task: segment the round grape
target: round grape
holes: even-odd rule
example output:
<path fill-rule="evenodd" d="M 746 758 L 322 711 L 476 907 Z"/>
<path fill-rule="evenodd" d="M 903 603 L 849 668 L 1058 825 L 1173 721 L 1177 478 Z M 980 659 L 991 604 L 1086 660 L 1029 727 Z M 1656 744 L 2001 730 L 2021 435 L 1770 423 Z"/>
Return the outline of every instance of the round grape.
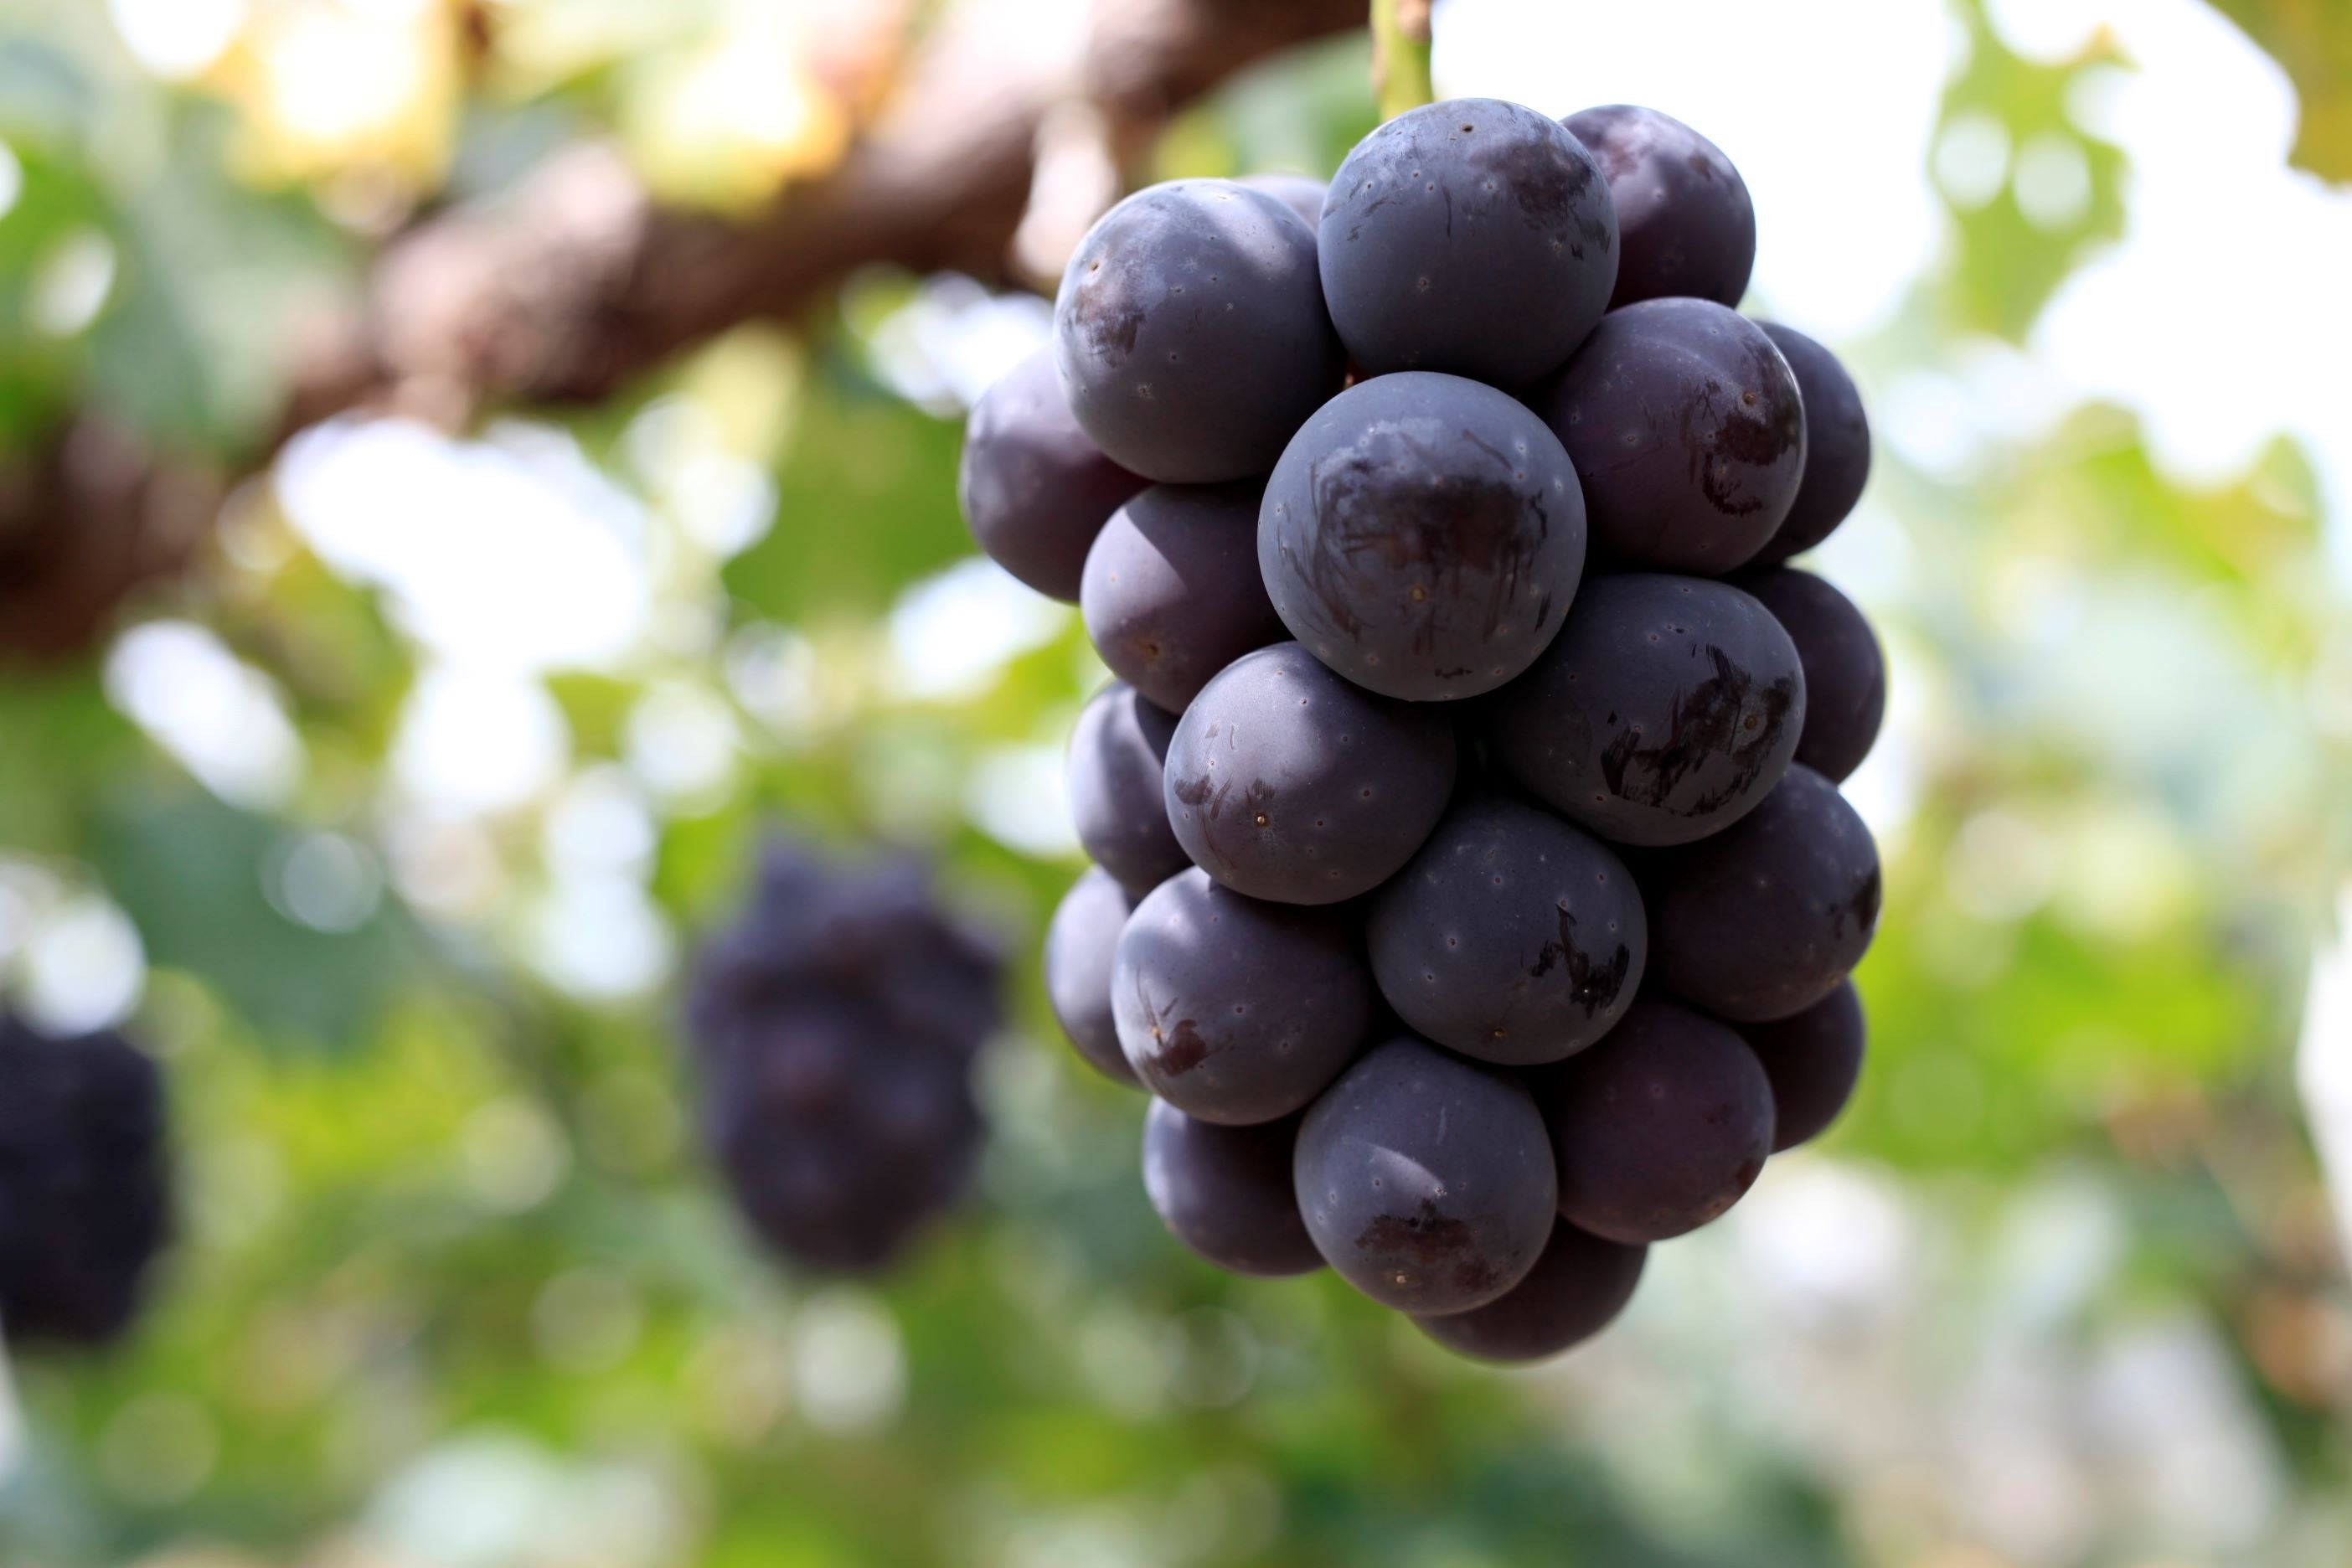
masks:
<path fill-rule="evenodd" d="M 1117 947 L 1110 994 L 1118 1038 L 1129 1063 L 1147 1088 L 1193 1117 L 1232 1126 L 1270 1121 L 1300 1110 L 1326 1087 L 1363 1046 L 1372 1020 L 1376 992 L 1362 956 L 1354 922 L 1338 912 L 1265 903 L 1236 894 L 1193 869 L 1171 879 L 1136 906 Z"/>
<path fill-rule="evenodd" d="M 1265 473 L 1296 427 L 1342 384 L 1346 358 L 1323 308 L 1315 233 L 1276 196 L 1222 180 L 1185 180 L 1153 185 L 1127 197 L 1098 220 L 1074 253 L 1061 282 L 1055 314 L 1055 356 L 1075 419 L 1102 450 L 1133 471 L 1160 483 L 1212 483 Z"/>
<path fill-rule="evenodd" d="M 1828 349 L 1794 329 L 1767 321 L 1757 323 L 1785 356 L 1800 388 L 1806 416 L 1807 454 L 1799 491 L 1784 522 L 1752 563 L 1774 565 L 1822 542 L 1853 510 L 1866 485 L 1873 456 L 1869 426 L 1860 393 L 1844 367 Z"/>
<path fill-rule="evenodd" d="M 1553 1226 L 1557 1179 L 1543 1120 L 1524 1084 L 1511 1075 L 1457 1058 L 1407 1036 L 1378 1045 L 1338 1079 L 1308 1112 L 1300 1130 L 1294 1169 L 1297 1198 L 1308 1231 L 1325 1259 L 1349 1282 L 1380 1303 L 1417 1315 L 1465 1311 L 1495 1300 L 1528 1276 Z"/>
<path fill-rule="evenodd" d="M 1405 369 L 1448 372 L 1506 387 L 1519 387 L 1561 364 L 1599 321 L 1614 285 L 1618 262 L 1617 226 L 1606 184 L 1591 153 L 1557 121 L 1522 106 L 1489 99 L 1462 99 L 1422 106 L 1385 122 L 1352 149 L 1332 181 L 1320 233 L 1320 269 L 1330 315 L 1354 360 L 1373 375 Z"/>
<path fill-rule="evenodd" d="M 1465 1312 L 1414 1319 L 1417 1326 L 1433 1341 L 1463 1355 L 1502 1363 L 1528 1363 L 1561 1353 L 1605 1329 L 1630 1303 L 1645 1263 L 1646 1247 L 1612 1242 L 1559 1221 L 1528 1277 L 1496 1301 Z"/>
<path fill-rule="evenodd" d="M 1885 702 L 1885 668 L 1878 642 L 1863 614 L 1830 583 L 1796 568 L 1780 568 L 1743 578 L 1740 586 L 1768 607 L 1796 647 L 1804 670 L 1804 723 L 1795 753 L 1795 760 L 1837 783 L 1849 776 L 1871 751 L 1882 723 Z"/>
<path fill-rule="evenodd" d="M 1160 707 L 1180 713 L 1212 676 L 1240 656 L 1286 637 L 1259 573 L 1256 540 L 1261 483 L 1251 481 L 1218 486 L 1157 486 L 1141 492 L 1113 514 L 1088 554 L 1080 601 L 1088 635 L 1107 665 Z"/>
<path fill-rule="evenodd" d="M 1577 1226 L 1625 1245 L 1664 1240 L 1695 1230 L 1728 1210 L 1751 1186 L 1772 1148 L 1775 1112 L 1770 1084 L 1754 1054 L 1731 1028 L 1685 1008 L 1646 998 L 1636 1003 L 1605 1041 L 1531 1081 L 1550 1130 L 1558 1162 L 1559 1215 Z"/>
<path fill-rule="evenodd" d="M 1531 395 L 1530 402 L 1565 445 L 1581 481 L 1594 556 L 1615 568 L 1643 567 L 1711 576 L 1733 570 L 1755 555 L 1781 526 L 1797 495 L 1806 461 L 1806 423 L 1796 379 L 1780 352 L 1756 324 L 1709 300 L 1659 298 L 1611 312 L 1568 365 Z"/>
<path fill-rule="evenodd" d="M 1609 185 L 1621 232 L 1621 262 L 1610 308 L 1670 296 L 1696 297 L 1734 308 L 1746 291 L 1757 248 L 1756 217 L 1748 189 L 1734 165 L 1714 143 L 1684 123 L 1654 110 L 1622 104 L 1587 109 L 1566 119 L 1567 129 L 1592 153 Z"/>
<path fill-rule="evenodd" d="M 1299 1214 L 1291 1170 L 1299 1121 L 1296 1116 L 1255 1126 L 1224 1126 L 1191 1117 L 1163 1100 L 1154 1100 L 1146 1115 L 1142 1155 L 1144 1186 L 1153 1206 L 1172 1235 L 1202 1258 L 1230 1271 L 1260 1278 L 1297 1275 L 1324 1267 Z"/>
<path fill-rule="evenodd" d="M 1318 229 L 1328 190 L 1327 182 L 1307 175 L 1286 173 L 1272 173 L 1244 176 L 1236 183 L 1273 196 L 1290 208 L 1312 229 Z"/>
<path fill-rule="evenodd" d="M 1141 1086 L 1119 1045 L 1111 1003 L 1111 980 L 1117 943 L 1133 908 L 1133 898 L 1105 870 L 1092 867 L 1073 884 L 1057 907 L 1046 932 L 1043 955 L 1044 983 L 1054 1015 L 1079 1056 L 1104 1076 L 1129 1086 Z"/>
<path fill-rule="evenodd" d="M 1880 866 L 1873 840 L 1860 818 L 1824 777 L 1800 763 L 1748 817 L 1710 839 L 1654 857 L 1641 873 L 1651 931 L 1651 975 L 1665 991 L 1719 1017 L 1744 1023 L 1786 1018 L 1826 997 L 1860 961 L 1874 931 L 1881 899 Z"/>
<path fill-rule="evenodd" d="M 1064 395 L 1050 348 L 1041 348 L 993 384 L 974 405 L 968 420 L 959 469 L 959 500 L 968 527 L 983 552 L 1023 583 L 1054 598 L 1076 602 L 1087 552 L 1109 515 L 1147 482 L 1106 458 L 1079 427 Z"/>
<path fill-rule="evenodd" d="M 1089 700 L 1074 726 L 1066 763 L 1066 788 L 1077 837 L 1090 857 L 1137 898 L 1191 864 L 1169 823 L 1164 799 L 1164 760 L 1177 721 L 1122 682 L 1112 681 Z"/>
<path fill-rule="evenodd" d="M 1557 633 L 1580 578 L 1586 544 L 1583 503 L 1577 477 L 1557 437 L 1507 394 L 1458 376 L 1416 372 L 1377 376 L 1334 397 L 1293 437 L 1264 492 L 1256 559 L 1283 624 L 1323 662 L 1366 689 L 1407 700 L 1454 699 L 1487 692 L 1522 672 Z"/>
<path fill-rule="evenodd" d="M 1689 842 L 1726 827 L 1760 802 L 1788 769 L 1808 721 L 1810 698 L 1796 645 L 1760 603 L 1738 588 L 1703 579 L 1653 574 L 1598 577 L 1585 586 L 1567 626 L 1526 677 L 1496 694 L 1483 712 L 1485 732 L 1502 768 L 1538 798 L 1613 843 L 1649 847 Z"/>
<path fill-rule="evenodd" d="M 1349 684 L 1296 643 L 1284 643 L 1244 656 L 1211 680 L 1184 713 L 1169 748 L 1165 803 L 1179 842 L 1196 864 L 1225 886 L 1255 898 L 1298 904 L 1335 903 L 1366 893 L 1399 870 L 1423 841 L 1444 810 L 1454 780 L 1454 739 L 1442 711 L 1390 701 Z"/>
<path fill-rule="evenodd" d="M 1858 1081 L 1865 1049 L 1865 1022 L 1858 994 L 1849 980 L 1822 1001 L 1787 1019 L 1744 1026 L 1741 1033 L 1760 1061 L 1773 1089 L 1777 1113 L 1773 1152 L 1778 1152 L 1811 1140 L 1833 1122 L 1848 1102 Z"/>
<path fill-rule="evenodd" d="M 1643 974 L 1648 942 L 1643 910 L 1631 874 L 1609 847 L 1547 813 L 1508 799 L 1481 796 L 1454 806 L 1403 871 L 1374 894 L 1368 925 L 1371 967 L 1383 995 L 1407 1025 L 1435 1042 L 1485 1061 L 1517 1066 L 1554 1061 L 1582 1049 L 1605 1034 L 1631 1004 Z"/>

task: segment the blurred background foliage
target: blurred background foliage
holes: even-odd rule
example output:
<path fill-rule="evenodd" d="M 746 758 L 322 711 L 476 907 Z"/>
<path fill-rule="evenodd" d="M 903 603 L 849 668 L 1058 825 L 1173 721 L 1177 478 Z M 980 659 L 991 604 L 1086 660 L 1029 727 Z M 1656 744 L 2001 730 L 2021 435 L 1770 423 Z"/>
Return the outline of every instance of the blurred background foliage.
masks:
<path fill-rule="evenodd" d="M 1755 308 L 1832 340 L 1858 369 L 1881 437 L 1873 493 L 1820 563 L 1879 621 L 1894 670 L 1890 733 L 1853 789 L 1888 855 L 1888 916 L 1861 979 L 1875 1037 L 1859 1102 L 1821 1151 L 1780 1163 L 1727 1224 L 1660 1253 L 1627 1321 L 1557 1367 L 1505 1376 L 1455 1364 L 1330 1280 L 1255 1285 L 1196 1266 L 1160 1233 L 1134 1176 L 1138 1101 L 1089 1078 L 1056 1039 L 1029 962 L 982 1086 L 996 1127 L 978 1203 L 897 1279 L 850 1287 L 755 1257 L 696 1154 L 672 1013 L 680 955 L 740 894 L 763 826 L 933 851 L 951 889 L 1025 953 L 1078 862 L 1059 801 L 1060 738 L 1100 672 L 1075 621 L 971 555 L 952 500 L 961 408 L 1045 330 L 1035 286 L 1123 183 L 1276 167 L 1327 173 L 1376 115 L 1353 7 L 712 0 L 0 0 L 0 966 L 13 1006 L 60 1028 L 130 1019 L 173 1084 L 184 1232 L 137 1339 L 110 1356 L 19 1356 L 0 1416 L 0 1560 L 14 1568 L 635 1568 L 890 1564 L 2176 1567 L 2352 1562 L 2352 1315 L 2331 1199 L 2296 1091 L 2352 1047 L 2352 1016 L 2320 1009 L 2352 847 L 2351 348 L 2352 21 L 2327 0 L 1810 0 L 1783 8 L 1439 5 L 1437 86 L 1569 109 L 1631 98 L 1689 119 L 1743 165 L 1764 220 Z"/>

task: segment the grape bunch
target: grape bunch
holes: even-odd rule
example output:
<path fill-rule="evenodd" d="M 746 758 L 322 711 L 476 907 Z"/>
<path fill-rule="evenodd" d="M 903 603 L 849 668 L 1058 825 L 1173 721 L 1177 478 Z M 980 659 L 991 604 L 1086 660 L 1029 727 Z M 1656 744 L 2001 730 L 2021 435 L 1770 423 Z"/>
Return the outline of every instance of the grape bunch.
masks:
<path fill-rule="evenodd" d="M 705 945 L 688 992 L 686 1020 L 698 1057 L 702 1132 L 742 1212 L 761 1237 L 783 1255 L 819 1270 L 866 1274 L 886 1268 L 966 1186 L 985 1131 L 969 1080 L 978 1049 L 1001 1020 L 1001 956 L 990 943 L 940 908 L 922 869 L 904 861 L 865 871 L 829 866 L 801 847 L 778 840 L 764 852 L 751 904 L 734 925 Z"/>
<path fill-rule="evenodd" d="M 170 1174 L 163 1080 L 153 1060 L 115 1031 L 58 1038 L 37 1031 L 13 1016 L 0 1012 L 0 1331 L 11 1343 L 102 1344 L 121 1337 L 136 1316 L 147 1274 L 170 1234 Z"/>
<path fill-rule="evenodd" d="M 1756 218 L 1742 178 L 1713 142 L 1657 111 L 1613 105 L 1556 121 L 1510 102 L 1462 99 L 1403 113 L 1360 142 L 1329 182 L 1179 180 L 1139 191 L 1100 218 L 1067 264 L 1049 345 L 976 405 L 961 461 L 967 519 L 983 549 L 1036 588 L 1074 601 L 1113 679 L 1078 718 L 1067 764 L 1077 833 L 1095 861 L 1055 914 L 1044 952 L 1050 1000 L 1076 1049 L 1104 1074 L 1150 1091 L 1142 1163 L 1149 1196 L 1180 1240 L 1230 1270 L 1277 1276 L 1325 1267 L 1464 1354 L 1507 1363 L 1549 1355 L 1599 1331 L 1631 1299 L 1648 1246 L 1708 1224 L 1743 1196 L 1770 1153 L 1814 1136 L 1838 1114 L 1860 1071 L 1864 1018 L 1848 976 L 1872 938 L 1881 901 L 1876 848 L 1836 786 L 1871 747 L 1885 701 L 1879 646 L 1850 601 L 1788 560 L 1821 542 L 1853 509 L 1870 468 L 1869 428 L 1853 383 L 1827 350 L 1794 331 L 1738 314 L 1756 250 Z"/>

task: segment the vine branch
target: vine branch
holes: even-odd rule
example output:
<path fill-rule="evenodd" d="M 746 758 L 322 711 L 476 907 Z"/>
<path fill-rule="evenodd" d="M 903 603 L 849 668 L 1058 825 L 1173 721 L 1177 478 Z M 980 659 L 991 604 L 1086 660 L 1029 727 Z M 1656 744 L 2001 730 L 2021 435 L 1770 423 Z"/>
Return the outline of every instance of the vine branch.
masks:
<path fill-rule="evenodd" d="M 278 444 L 317 420 L 352 409 L 401 410 L 459 426 L 487 405 L 596 403 L 690 347 L 746 321 L 795 318 L 850 273 L 874 264 L 1004 278 L 1008 251 L 1030 199 L 1042 126 L 1059 105 L 1091 104 L 1118 147 L 1140 147 L 1171 114 L 1267 54 L 1362 25 L 1361 0 L 1094 0 L 1081 48 L 1059 53 L 1043 45 L 1003 0 L 966 0 L 950 7 L 915 47 L 890 100 L 832 173 L 784 189 L 766 209 L 742 220 L 663 206 L 607 145 L 574 144 L 498 197 L 437 211 L 386 246 L 352 309 L 313 324 L 293 349 L 275 437 L 243 459 L 247 473 L 267 468 Z M 188 471 L 82 416 L 0 475 L 0 652 L 68 653 L 88 646 L 136 584 L 180 570 L 210 531 L 211 500 L 226 492 L 228 475 Z"/>

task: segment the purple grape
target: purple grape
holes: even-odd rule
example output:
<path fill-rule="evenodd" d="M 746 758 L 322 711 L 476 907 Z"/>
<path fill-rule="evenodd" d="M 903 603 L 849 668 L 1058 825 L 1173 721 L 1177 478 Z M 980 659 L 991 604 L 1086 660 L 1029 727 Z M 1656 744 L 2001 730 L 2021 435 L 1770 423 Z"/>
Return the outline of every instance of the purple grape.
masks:
<path fill-rule="evenodd" d="M 1376 697 L 1337 676 L 1297 643 L 1283 643 L 1245 656 L 1211 680 L 1184 713 L 1170 747 L 1166 773 L 1167 809 L 1179 841 L 1196 864 L 1227 887 L 1255 898 L 1296 904 L 1336 903 L 1366 893 L 1399 870 L 1424 840 L 1445 806 L 1454 779 L 1454 739 L 1443 712 Z"/>
<path fill-rule="evenodd" d="M 1795 764 L 1763 803 L 1734 826 L 1706 840 L 1650 858 L 1640 872 L 1650 923 L 1652 979 L 1667 992 L 1721 1018 L 1745 1024 L 1789 1017 L 1829 995 L 1860 961 L 1874 933 L 1882 899 L 1879 860 L 1866 826 L 1827 780 L 1809 768 Z"/>
<path fill-rule="evenodd" d="M 1819 545 L 1851 514 L 1866 485 L 1872 460 L 1872 443 L 1866 414 L 1858 388 L 1837 358 L 1820 343 L 1795 330 L 1769 321 L 1757 323 L 1783 353 L 1800 387 L 1806 416 L 1807 452 L 1801 486 L 1785 521 L 1751 563 L 1770 566 Z"/>
<path fill-rule="evenodd" d="M 1486 693 L 1523 671 L 1557 633 L 1580 578 L 1586 536 L 1579 480 L 1557 438 L 1523 405 L 1501 391 L 1454 375 L 1410 372 L 1373 377 L 1334 397 L 1293 437 L 1265 489 L 1257 537 L 1257 560 L 1280 619 L 1318 658 L 1360 686 L 1409 701 L 1451 699 Z"/>
<path fill-rule="evenodd" d="M 1066 788 L 1077 837 L 1090 857 L 1137 898 L 1191 863 L 1170 826 L 1164 802 L 1164 759 L 1177 721 L 1122 682 L 1112 681 L 1089 700 L 1074 726 L 1066 763 Z"/>
<path fill-rule="evenodd" d="M 1806 421 L 1795 376 L 1770 339 L 1752 322 L 1711 300 L 1659 298 L 1610 312 L 1567 366 L 1530 395 L 1530 404 L 1561 439 L 1581 480 L 1593 555 L 1614 569 L 1646 568 L 1710 576 L 1727 573 L 1755 556 L 1780 528 L 1798 493 L 1806 461 Z"/>
<path fill-rule="evenodd" d="M 1119 1044 L 1111 1002 L 1111 981 L 1117 943 L 1133 907 L 1133 900 L 1107 871 L 1092 867 L 1073 884 L 1057 907 L 1047 930 L 1043 954 L 1044 980 L 1052 1011 L 1080 1058 L 1108 1079 L 1133 1087 L 1141 1087 Z"/>
<path fill-rule="evenodd" d="M 1513 1075 L 1454 1057 L 1420 1039 L 1403 1036 L 1377 1046 L 1346 1072 L 1309 1110 L 1300 1131 L 1294 1169 L 1298 1204 L 1318 1249 L 1341 1277 L 1377 1302 L 1417 1315 L 1465 1311 L 1496 1300 L 1529 1273 L 1552 1227 L 1557 1179 L 1542 1118 L 1525 1086 Z"/>
<path fill-rule="evenodd" d="M 1220 179 L 1158 184 L 1126 197 L 1094 225 L 1070 258 L 1056 299 L 1055 356 L 1073 415 L 1082 428 L 1115 461 L 1160 483 L 1196 484 L 1239 479 L 1268 470 L 1294 429 L 1343 383 L 1346 358 L 1323 307 L 1315 232 L 1276 196 Z"/>
<path fill-rule="evenodd" d="M 920 868 L 908 863 L 857 871 L 835 868 L 782 841 L 763 856 L 759 882 L 745 915 L 703 947 L 688 993 L 688 1021 L 699 1065 L 702 1131 L 747 1221 L 774 1248 L 817 1268 L 868 1272 L 893 1261 L 967 1184 L 985 1130 L 968 1079 L 975 1052 L 999 1023 L 1000 962 L 991 947 L 938 905 Z"/>
<path fill-rule="evenodd" d="M 1157 486 L 1139 493 L 1111 517 L 1088 554 L 1080 600 L 1088 635 L 1107 665 L 1158 706 L 1179 714 L 1211 677 L 1244 653 L 1286 637 L 1258 570 L 1257 534 L 1261 483 L 1249 481 L 1220 486 Z"/>
<path fill-rule="evenodd" d="M 1597 835 L 1623 845 L 1657 846 L 1689 842 L 1725 828 L 1758 805 L 1783 775 L 1801 743 L 1810 701 L 1797 647 L 1766 607 L 1741 589 L 1706 580 L 1656 573 L 1599 577 L 1585 585 L 1567 626 L 1528 673 L 1490 699 L 1481 717 L 1496 762 L 1528 791 Z"/>
<path fill-rule="evenodd" d="M 1164 1100 L 1153 1100 L 1146 1116 L 1141 1163 L 1146 1193 L 1168 1229 L 1191 1250 L 1219 1268 L 1254 1277 L 1273 1278 L 1310 1272 L 1324 1267 L 1298 1210 L 1291 1174 L 1299 1121 L 1297 1117 L 1251 1126 L 1224 1126 L 1190 1117 Z"/>
<path fill-rule="evenodd" d="M 1442 371 L 1517 388 L 1561 364 L 1606 310 L 1618 268 L 1617 224 L 1606 184 L 1591 153 L 1558 122 L 1520 105 L 1487 99 L 1462 99 L 1423 106 L 1381 124 L 1351 151 L 1332 181 L 1319 238 L 1322 284 L 1332 319 L 1353 358 L 1372 375 L 1402 370 Z"/>
<path fill-rule="evenodd" d="M 0 1010 L 0 1319 L 11 1345 L 104 1345 L 121 1339 L 138 1317 L 154 1263 L 171 1238 L 173 1178 L 164 1081 L 154 1059 L 116 1030 L 54 1037 Z"/>
<path fill-rule="evenodd" d="M 1193 1117 L 1232 1126 L 1272 1121 L 1298 1110 L 1321 1092 L 1364 1046 L 1377 995 L 1351 920 L 1338 911 L 1266 903 L 1232 892 L 1196 869 L 1173 877 L 1136 906 L 1116 949 L 1111 993 L 1116 1029 L 1128 1060 L 1145 1087 Z"/>
<path fill-rule="evenodd" d="M 1777 1111 L 1773 1152 L 1778 1152 L 1811 1140 L 1833 1122 L 1848 1102 L 1859 1079 L 1864 1053 L 1865 1021 L 1858 995 L 1850 980 L 1808 1009 L 1783 1020 L 1743 1026 L 1740 1032 L 1759 1060 L 1772 1086 Z"/>
<path fill-rule="evenodd" d="M 1049 348 L 1041 348 L 994 384 L 971 410 L 959 469 L 959 499 L 967 525 L 982 551 L 1025 584 L 1056 599 L 1076 602 L 1087 552 L 1111 513 L 1147 482 L 1107 458 L 1079 427 L 1065 398 Z"/>
<path fill-rule="evenodd" d="M 864 1273 L 887 1266 L 967 1182 L 983 1130 L 967 1079 L 967 1059 L 951 1043 L 895 1033 L 887 1011 L 864 996 L 819 994 L 804 998 L 705 1043 L 702 1125 L 746 1217 L 771 1246 L 818 1268 Z"/>
<path fill-rule="evenodd" d="M 1272 173 L 1244 176 L 1236 183 L 1273 196 L 1293 210 L 1312 229 L 1318 229 L 1328 190 L 1328 182 L 1307 175 L 1286 173 Z"/>
<path fill-rule="evenodd" d="M 1530 1079 L 1557 1153 L 1559 1214 L 1570 1223 L 1601 1237 L 1629 1245 L 1669 1239 L 1718 1218 L 1752 1185 L 1772 1147 L 1775 1112 L 1770 1085 L 1753 1051 L 1727 1026 L 1672 1003 L 1639 1000 L 1601 1044 Z"/>
<path fill-rule="evenodd" d="M 1374 894 L 1368 931 L 1372 970 L 1384 996 L 1408 1026 L 1441 1045 L 1489 1062 L 1517 1066 L 1554 1061 L 1584 1048 L 1606 1033 L 1631 1004 L 1643 974 L 1647 942 L 1643 909 L 1632 875 L 1609 847 L 1545 812 L 1507 799 L 1483 796 L 1455 805 L 1402 873 Z"/>
<path fill-rule="evenodd" d="M 1737 169 L 1714 143 L 1680 121 L 1652 109 L 1619 104 L 1585 110 L 1567 118 L 1566 126 L 1594 156 L 1609 185 L 1621 233 L 1621 260 L 1611 309 L 1661 297 L 1696 297 L 1735 308 L 1747 289 L 1757 247 L 1756 218 L 1749 194 Z"/>
<path fill-rule="evenodd" d="M 1498 1300 L 1465 1312 L 1414 1319 L 1416 1325 L 1433 1341 L 1459 1353 L 1491 1363 L 1525 1363 L 1550 1358 L 1597 1334 L 1621 1314 L 1632 1300 L 1646 1260 L 1646 1246 L 1622 1244 L 1596 1237 L 1563 1221 L 1557 1223 L 1532 1272 Z"/>
<path fill-rule="evenodd" d="M 1850 600 L 1826 581 L 1796 568 L 1781 568 L 1742 578 L 1739 585 L 1763 604 L 1788 634 L 1802 663 L 1805 696 L 1803 725 L 1794 759 L 1836 783 L 1849 776 L 1872 750 L 1883 720 L 1886 695 L 1885 665 L 1879 645 L 1866 619 Z"/>

